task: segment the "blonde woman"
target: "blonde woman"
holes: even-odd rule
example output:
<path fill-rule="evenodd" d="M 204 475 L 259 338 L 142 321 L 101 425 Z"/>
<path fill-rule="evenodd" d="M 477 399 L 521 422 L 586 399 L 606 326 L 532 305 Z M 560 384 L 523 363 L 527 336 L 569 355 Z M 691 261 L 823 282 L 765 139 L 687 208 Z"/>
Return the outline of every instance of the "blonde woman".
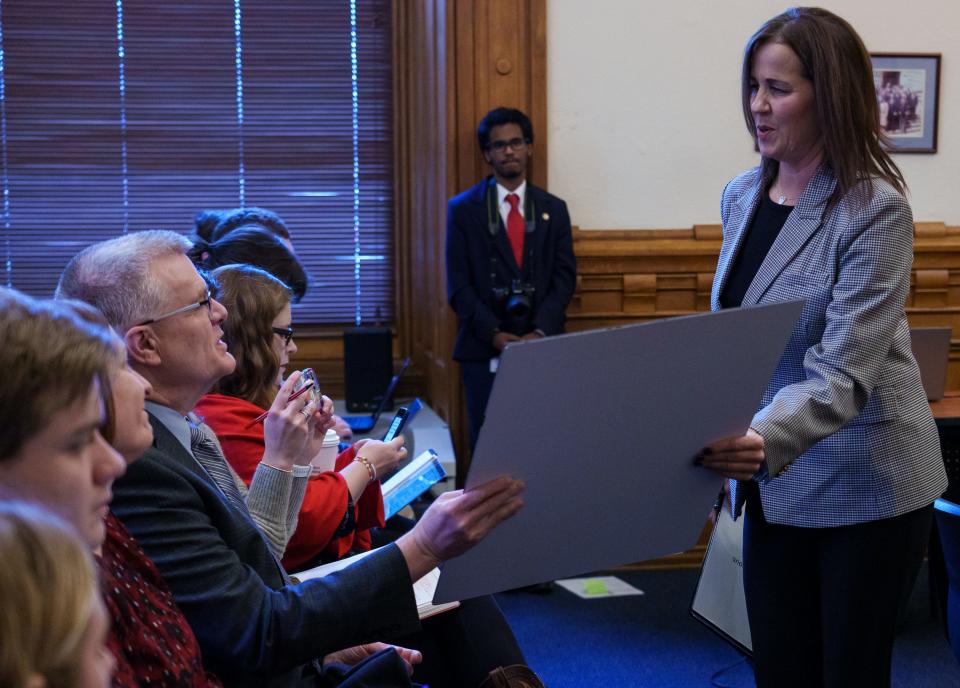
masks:
<path fill-rule="evenodd" d="M 0 569 L 0 676 L 0 685 L 13 688 L 105 688 L 109 685 L 116 661 L 106 647 L 108 618 L 98 591 L 98 584 L 89 550 L 71 527 L 57 517 L 35 506 L 3 500 L 0 504 L 0 559 L 5 563 Z"/>

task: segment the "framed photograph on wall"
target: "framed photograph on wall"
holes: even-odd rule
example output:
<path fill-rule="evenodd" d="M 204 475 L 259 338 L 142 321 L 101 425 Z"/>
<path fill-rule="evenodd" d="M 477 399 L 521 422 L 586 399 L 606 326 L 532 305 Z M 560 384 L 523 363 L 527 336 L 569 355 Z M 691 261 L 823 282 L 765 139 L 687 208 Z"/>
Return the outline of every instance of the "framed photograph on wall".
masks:
<path fill-rule="evenodd" d="M 889 139 L 891 153 L 935 153 L 937 149 L 937 139 L 939 92 L 940 54 L 904 53 L 871 53 L 874 79 L 880 111 L 881 128 Z"/>

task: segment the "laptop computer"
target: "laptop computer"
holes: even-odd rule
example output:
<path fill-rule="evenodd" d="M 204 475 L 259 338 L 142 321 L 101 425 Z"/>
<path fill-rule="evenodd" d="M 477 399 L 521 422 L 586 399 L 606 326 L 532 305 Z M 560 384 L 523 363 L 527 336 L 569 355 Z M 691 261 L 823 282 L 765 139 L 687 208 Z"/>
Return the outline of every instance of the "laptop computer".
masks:
<path fill-rule="evenodd" d="M 929 401 L 936 401 L 943 397 L 946 383 L 951 333 L 951 327 L 925 327 L 923 328 L 911 328 L 911 344 L 914 356 L 920 369 L 922 383 Z"/>
<path fill-rule="evenodd" d="M 360 433 L 366 433 L 373 429 L 376 424 L 379 417 L 390 401 L 397 385 L 402 375 L 411 362 L 411 360 L 408 356 L 404 361 L 399 370 L 391 379 L 377 407 L 370 415 L 342 416 L 343 420 L 348 424 L 353 432 Z"/>

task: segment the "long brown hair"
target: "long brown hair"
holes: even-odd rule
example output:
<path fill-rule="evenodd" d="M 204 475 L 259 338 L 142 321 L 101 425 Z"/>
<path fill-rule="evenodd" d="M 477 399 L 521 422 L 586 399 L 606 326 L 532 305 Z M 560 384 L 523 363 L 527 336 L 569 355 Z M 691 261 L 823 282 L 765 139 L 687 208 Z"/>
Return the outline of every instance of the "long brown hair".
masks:
<path fill-rule="evenodd" d="M 271 324 L 286 304 L 290 302 L 291 292 L 283 282 L 265 271 L 249 265 L 234 264 L 218 268 L 212 274 L 218 285 L 218 300 L 227 309 L 229 316 L 223 324 L 224 340 L 237 363 L 234 372 L 220 380 L 214 390 L 219 393 L 239 397 L 264 408 L 271 406 L 275 392 L 275 383 L 280 364 L 271 345 L 274 335 Z"/>
<path fill-rule="evenodd" d="M 742 67 L 742 107 L 747 128 L 755 142 L 757 136 L 754 116 L 751 110 L 751 73 L 754 56 L 760 47 L 770 42 L 783 44 L 791 49 L 801 62 L 805 76 L 813 85 L 819 127 L 821 132 L 825 163 L 832 169 L 838 185 L 830 202 L 836 201 L 859 183 L 864 182 L 870 196 L 873 190 L 872 177 L 880 177 L 902 194 L 907 190 L 902 173 L 882 146 L 886 139 L 880 128 L 878 106 L 870 57 L 860 37 L 848 22 L 827 10 L 810 7 L 794 7 L 767 21 L 749 40 L 744 51 Z M 764 186 L 771 184 L 778 171 L 778 161 L 764 157 L 760 162 Z"/>

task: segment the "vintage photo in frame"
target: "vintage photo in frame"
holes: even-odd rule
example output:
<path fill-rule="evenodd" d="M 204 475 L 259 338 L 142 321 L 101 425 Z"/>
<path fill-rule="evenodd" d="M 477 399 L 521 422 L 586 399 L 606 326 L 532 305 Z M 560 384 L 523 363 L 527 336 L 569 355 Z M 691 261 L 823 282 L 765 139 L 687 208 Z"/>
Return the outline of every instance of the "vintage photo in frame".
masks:
<path fill-rule="evenodd" d="M 871 58 L 879 108 L 881 129 L 888 139 L 890 151 L 894 153 L 935 153 L 937 149 L 937 137 L 939 94 L 940 53 L 871 53 Z"/>

